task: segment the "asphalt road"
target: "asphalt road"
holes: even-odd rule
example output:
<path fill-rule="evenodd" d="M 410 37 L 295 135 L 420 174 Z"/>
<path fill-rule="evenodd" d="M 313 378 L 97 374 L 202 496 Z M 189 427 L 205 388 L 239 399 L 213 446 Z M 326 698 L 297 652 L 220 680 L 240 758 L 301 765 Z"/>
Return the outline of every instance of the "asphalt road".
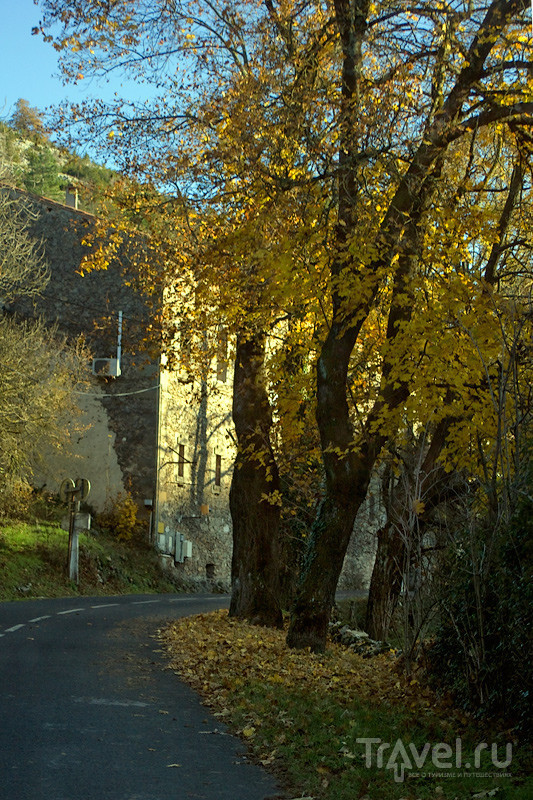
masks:
<path fill-rule="evenodd" d="M 221 607 L 228 601 L 219 596 L 139 595 L 131 596 L 25 601 L 0 604 L 0 800 L 266 800 L 281 793 L 273 778 L 246 759 L 244 746 L 202 707 L 196 695 L 169 670 L 164 670 L 164 659 L 152 634 L 165 620 Z"/>

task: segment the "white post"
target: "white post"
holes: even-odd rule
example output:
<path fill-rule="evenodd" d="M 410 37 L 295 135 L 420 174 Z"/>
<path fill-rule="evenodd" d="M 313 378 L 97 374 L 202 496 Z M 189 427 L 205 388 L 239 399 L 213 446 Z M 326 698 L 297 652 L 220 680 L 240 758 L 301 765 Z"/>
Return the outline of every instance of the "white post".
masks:
<path fill-rule="evenodd" d="M 118 329 L 117 352 L 117 365 L 120 370 L 121 354 L 122 327 L 123 312 L 119 310 L 118 315 Z"/>

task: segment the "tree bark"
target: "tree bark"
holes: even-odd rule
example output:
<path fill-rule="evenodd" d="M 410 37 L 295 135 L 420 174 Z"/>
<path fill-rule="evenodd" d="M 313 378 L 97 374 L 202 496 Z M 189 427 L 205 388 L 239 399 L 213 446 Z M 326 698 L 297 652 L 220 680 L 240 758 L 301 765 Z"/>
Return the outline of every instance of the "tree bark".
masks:
<path fill-rule="evenodd" d="M 232 587 L 230 616 L 245 619 L 253 623 L 273 627 L 282 627 L 282 614 L 279 599 L 279 530 L 280 506 L 267 498 L 279 490 L 279 475 L 269 436 L 272 423 L 272 415 L 263 373 L 265 345 L 265 335 L 261 333 L 238 336 L 235 366 L 233 396 L 233 419 L 237 435 L 238 447 L 230 492 L 230 508 L 233 525 Z"/>
<path fill-rule="evenodd" d="M 322 652 L 325 648 L 328 625 L 338 580 L 358 509 L 365 498 L 376 453 L 364 444 L 357 452 L 353 446 L 353 433 L 345 389 L 349 358 L 353 345 L 350 337 L 338 336 L 338 331 L 332 325 L 317 364 L 317 421 L 320 433 L 325 471 L 325 495 L 311 530 L 287 638 L 288 647 L 300 649 L 309 647 L 314 652 Z"/>
<path fill-rule="evenodd" d="M 377 533 L 378 544 L 375 561 L 371 579 L 366 615 L 365 629 L 371 638 L 378 640 L 386 640 L 401 591 L 403 577 L 405 570 L 405 560 L 406 546 L 399 529 L 388 521 Z"/>

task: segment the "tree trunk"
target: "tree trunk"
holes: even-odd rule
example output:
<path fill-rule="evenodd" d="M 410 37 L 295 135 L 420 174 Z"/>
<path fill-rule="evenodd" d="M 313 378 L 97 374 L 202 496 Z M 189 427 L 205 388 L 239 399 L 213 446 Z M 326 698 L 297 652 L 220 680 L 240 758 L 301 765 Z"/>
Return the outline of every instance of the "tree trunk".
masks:
<path fill-rule="evenodd" d="M 365 498 L 376 453 L 364 443 L 357 452 L 353 446 L 353 430 L 350 420 L 345 387 L 349 359 L 353 345 L 350 336 L 339 336 L 336 328 L 332 325 L 317 364 L 317 421 L 320 433 L 325 471 L 325 495 L 311 529 L 297 595 L 293 608 L 287 640 L 289 647 L 301 649 L 309 647 L 314 652 L 322 652 L 325 648 L 328 625 L 338 580 L 358 509 Z"/>
<path fill-rule="evenodd" d="M 353 502 L 342 506 L 330 498 L 326 498 L 322 504 L 312 529 L 303 568 L 299 590 L 292 611 L 291 622 L 287 638 L 288 647 L 299 649 L 310 648 L 312 652 L 324 652 L 331 611 L 334 601 L 337 583 L 352 530 L 356 512 Z"/>
<path fill-rule="evenodd" d="M 388 635 L 393 615 L 397 605 L 401 590 L 405 564 L 406 546 L 399 529 L 388 520 L 377 534 L 378 543 L 375 561 L 371 579 L 366 615 L 365 629 L 371 638 L 384 641 Z"/>
<path fill-rule="evenodd" d="M 273 627 L 282 627 L 282 615 L 279 600 L 279 529 L 280 507 L 266 498 L 279 490 L 279 475 L 269 437 L 272 420 L 271 410 L 263 374 L 265 337 L 262 333 L 238 337 L 235 366 L 233 396 L 233 416 L 238 442 L 238 452 L 235 463 L 230 494 L 230 508 L 233 525 L 232 587 L 230 616 L 245 619 L 253 623 Z"/>

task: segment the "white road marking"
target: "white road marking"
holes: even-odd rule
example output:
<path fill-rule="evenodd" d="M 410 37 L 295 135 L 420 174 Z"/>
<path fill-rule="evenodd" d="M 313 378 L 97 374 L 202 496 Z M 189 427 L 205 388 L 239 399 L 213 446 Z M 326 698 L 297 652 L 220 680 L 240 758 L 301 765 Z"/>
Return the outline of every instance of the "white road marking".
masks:
<path fill-rule="evenodd" d="M 160 602 L 159 598 L 158 600 L 136 601 L 131 604 L 135 605 L 146 604 L 151 604 Z"/>
<path fill-rule="evenodd" d="M 57 612 L 58 615 L 64 615 L 73 613 L 80 612 L 84 611 L 86 609 L 80 608 L 74 608 L 76 609 L 64 610 L 66 611 Z"/>
<path fill-rule="evenodd" d="M 170 603 L 176 603 L 176 602 L 185 604 L 186 603 L 193 603 L 198 602 L 198 598 L 192 598 L 186 597 L 188 598 L 169 598 L 168 601 Z"/>
<path fill-rule="evenodd" d="M 82 612 L 87 609 L 83 608 L 75 608 L 57 612 L 56 615 L 65 615 Z M 5 630 L 4 633 L 0 633 L 0 637 L 4 637 L 5 633 L 14 632 L 24 627 L 28 623 L 22 623 L 13 626 Z M 161 603 L 161 598 L 142 601 L 133 601 L 131 605 L 140 605 Z M 91 605 L 90 609 L 96 609 L 114 607 L 121 605 L 120 603 L 108 603 L 104 604 Z M 28 622 L 29 623 L 37 623 L 51 618 L 52 615 L 44 615 L 30 619 Z M 169 602 L 196 602 L 197 598 L 169 598 Z M 218 601 L 220 598 L 216 597 L 203 598 L 203 600 L 209 600 Z"/>
<path fill-rule="evenodd" d="M 210 601 L 219 603 L 223 598 L 224 600 L 224 595 L 214 595 L 216 596 L 203 597 L 199 596 L 197 597 L 173 598 L 169 598 L 167 602 L 174 603 L 180 603 L 184 604 L 187 603 L 208 602 Z"/>

